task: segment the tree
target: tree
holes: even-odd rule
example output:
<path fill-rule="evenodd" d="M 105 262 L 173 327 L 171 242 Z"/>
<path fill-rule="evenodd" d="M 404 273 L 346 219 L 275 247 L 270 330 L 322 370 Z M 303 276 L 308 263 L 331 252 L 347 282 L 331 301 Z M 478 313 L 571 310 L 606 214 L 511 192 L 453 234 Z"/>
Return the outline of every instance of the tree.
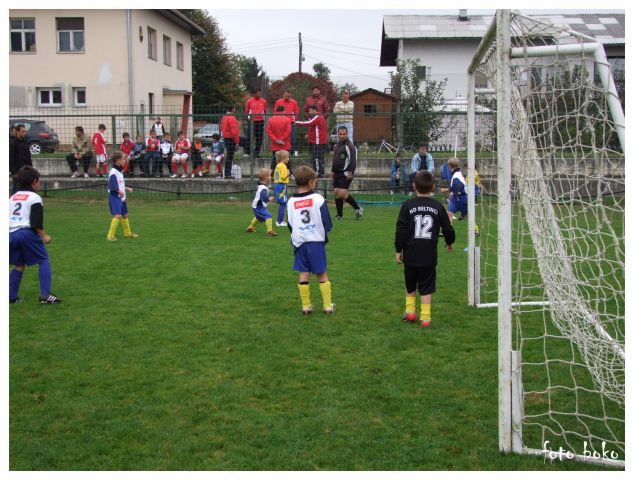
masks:
<path fill-rule="evenodd" d="M 192 86 L 195 93 L 194 100 L 197 107 L 211 105 L 219 106 L 219 109 L 224 111 L 225 106 L 243 102 L 244 93 L 237 75 L 230 61 L 230 55 L 227 48 L 224 37 L 216 21 L 204 10 L 193 9 L 191 10 L 180 10 L 181 13 L 201 27 L 206 31 L 205 35 L 194 36 L 192 40 Z"/>
<path fill-rule="evenodd" d="M 240 54 L 231 54 L 232 64 L 236 66 L 244 88 L 245 92 L 251 92 L 255 90 L 255 88 L 261 88 L 263 91 L 267 89 L 267 77 L 266 73 L 261 65 L 258 65 L 257 59 L 254 57 L 250 57 Z"/>
<path fill-rule="evenodd" d="M 314 85 L 319 87 L 322 93 L 332 106 L 337 100 L 337 94 L 332 83 L 316 76 L 305 73 L 296 72 L 288 75 L 282 79 L 272 83 L 268 95 L 267 100 L 272 103 L 281 98 L 283 93 L 288 90 L 297 101 L 301 111 L 305 99 L 312 94 L 312 88 Z"/>
<path fill-rule="evenodd" d="M 336 87 L 337 97 L 340 98 L 342 94 L 342 92 L 347 90 L 351 95 L 353 95 L 359 92 L 359 89 L 354 83 L 348 82 L 345 83 L 340 85 L 338 84 Z"/>
<path fill-rule="evenodd" d="M 330 77 L 331 70 L 324 64 L 320 62 L 313 65 L 313 71 L 315 72 L 315 76 L 318 78 L 323 80 L 327 82 L 331 82 Z"/>
<path fill-rule="evenodd" d="M 444 104 L 445 100 L 443 95 L 447 82 L 446 78 L 440 81 L 425 80 L 419 75 L 421 63 L 418 59 L 398 60 L 396 73 L 391 73 L 393 89 L 400 104 L 400 122 L 397 118 L 397 133 L 398 141 L 402 141 L 403 145 L 417 144 L 421 142 L 432 143 L 439 139 L 448 127 L 443 121 L 443 115 L 438 113 L 439 108 Z"/>

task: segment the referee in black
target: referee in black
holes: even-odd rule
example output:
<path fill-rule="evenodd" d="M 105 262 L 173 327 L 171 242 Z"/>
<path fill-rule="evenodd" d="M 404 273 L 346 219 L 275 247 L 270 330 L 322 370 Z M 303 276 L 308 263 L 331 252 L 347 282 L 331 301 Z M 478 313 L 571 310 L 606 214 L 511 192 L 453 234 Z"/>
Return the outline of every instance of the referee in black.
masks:
<path fill-rule="evenodd" d="M 348 203 L 354 208 L 357 221 L 363 216 L 363 210 L 349 193 L 349 187 L 354 177 L 354 173 L 356 169 L 357 149 L 348 137 L 348 129 L 344 126 L 339 126 L 338 131 L 339 142 L 336 145 L 333 154 L 333 158 L 331 170 L 331 177 L 335 197 L 336 213 L 336 220 L 343 220 L 343 207 L 344 201 Z"/>

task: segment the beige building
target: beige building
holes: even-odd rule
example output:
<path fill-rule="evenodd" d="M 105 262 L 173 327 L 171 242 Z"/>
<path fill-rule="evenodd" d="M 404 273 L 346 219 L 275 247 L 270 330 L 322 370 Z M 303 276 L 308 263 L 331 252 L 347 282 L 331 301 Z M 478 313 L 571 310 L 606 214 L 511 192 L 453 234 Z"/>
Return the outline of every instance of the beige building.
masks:
<path fill-rule="evenodd" d="M 193 35 L 206 34 L 203 29 L 176 10 L 22 10 L 14 9 L 10 11 L 9 101 L 12 115 L 35 113 L 42 114 L 90 114 L 96 112 L 119 114 L 160 114 L 165 111 L 187 115 L 191 112 L 192 88 L 191 39 Z M 143 126 L 137 130 L 146 130 L 150 118 L 142 118 Z M 67 132 L 59 132 L 61 138 Z"/>

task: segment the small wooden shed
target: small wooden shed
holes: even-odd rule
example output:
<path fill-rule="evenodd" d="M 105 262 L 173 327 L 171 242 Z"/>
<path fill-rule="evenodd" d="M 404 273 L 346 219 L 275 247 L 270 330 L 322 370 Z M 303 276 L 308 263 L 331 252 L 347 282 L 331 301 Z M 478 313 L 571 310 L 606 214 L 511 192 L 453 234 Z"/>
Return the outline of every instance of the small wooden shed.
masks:
<path fill-rule="evenodd" d="M 383 138 L 391 143 L 394 135 L 394 118 L 395 98 L 388 94 L 384 93 L 372 88 L 369 88 L 356 94 L 350 96 L 350 100 L 354 102 L 354 141 L 356 145 L 362 142 L 367 142 L 371 144 L 380 143 Z"/>

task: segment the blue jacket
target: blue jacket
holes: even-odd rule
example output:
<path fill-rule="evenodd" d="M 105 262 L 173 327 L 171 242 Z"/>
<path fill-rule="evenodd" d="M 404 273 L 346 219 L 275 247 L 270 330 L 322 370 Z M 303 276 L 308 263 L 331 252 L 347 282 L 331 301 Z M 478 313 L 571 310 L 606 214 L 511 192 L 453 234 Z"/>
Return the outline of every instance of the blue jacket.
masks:
<path fill-rule="evenodd" d="M 410 173 L 413 174 L 417 173 L 419 170 L 424 169 L 422 165 L 422 160 L 420 154 L 416 153 L 413 157 L 410 166 Z M 432 155 L 428 152 L 424 155 L 426 155 L 426 170 L 427 170 L 433 173 L 434 171 L 434 163 Z"/>

